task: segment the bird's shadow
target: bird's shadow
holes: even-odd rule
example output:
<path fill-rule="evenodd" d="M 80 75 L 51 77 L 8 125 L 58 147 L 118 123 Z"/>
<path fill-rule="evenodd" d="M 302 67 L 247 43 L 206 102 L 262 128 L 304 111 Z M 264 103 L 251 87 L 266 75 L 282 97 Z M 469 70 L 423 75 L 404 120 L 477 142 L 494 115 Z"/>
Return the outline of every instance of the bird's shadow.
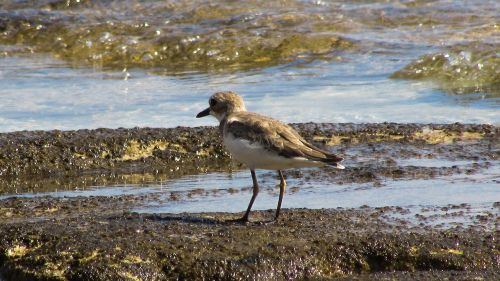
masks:
<path fill-rule="evenodd" d="M 171 222 L 179 222 L 192 224 L 217 225 L 265 225 L 272 224 L 276 221 L 243 221 L 236 219 L 227 217 L 223 218 L 204 217 L 200 215 L 186 214 L 151 214 L 140 216 L 145 220 L 162 222 L 166 223 Z"/>
<path fill-rule="evenodd" d="M 206 217 L 198 215 L 188 214 L 149 214 L 143 216 L 143 219 L 152 221 L 165 222 L 165 223 L 170 222 L 179 222 L 193 224 L 219 225 L 229 225 L 235 223 L 228 220 L 220 218 Z"/>

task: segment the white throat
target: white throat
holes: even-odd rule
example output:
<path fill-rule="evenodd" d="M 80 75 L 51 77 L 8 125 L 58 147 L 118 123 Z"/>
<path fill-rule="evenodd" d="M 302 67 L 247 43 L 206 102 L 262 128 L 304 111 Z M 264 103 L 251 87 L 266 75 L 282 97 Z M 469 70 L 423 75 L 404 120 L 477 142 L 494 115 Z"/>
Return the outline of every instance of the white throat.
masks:
<path fill-rule="evenodd" d="M 227 114 L 225 112 L 220 114 L 218 114 L 211 110 L 210 113 L 210 115 L 214 116 L 219 122 L 223 120 L 226 116 Z"/>

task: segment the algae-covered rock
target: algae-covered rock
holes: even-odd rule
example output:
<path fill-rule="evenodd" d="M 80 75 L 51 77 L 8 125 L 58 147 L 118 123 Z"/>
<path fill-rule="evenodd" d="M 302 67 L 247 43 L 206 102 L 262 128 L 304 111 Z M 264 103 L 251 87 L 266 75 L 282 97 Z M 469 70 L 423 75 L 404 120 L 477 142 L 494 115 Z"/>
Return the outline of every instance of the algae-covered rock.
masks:
<path fill-rule="evenodd" d="M 315 26 L 320 25 L 325 21 L 324 17 L 310 16 L 325 13 L 313 10 L 315 6 L 292 2 L 287 5 L 257 1 L 240 2 L 222 1 L 214 3 L 207 1 L 153 1 L 147 2 L 135 1 L 64 1 L 40 1 L 31 7 L 15 1 L 10 1 L 6 4 L 6 10 L 0 12 L 0 44 L 19 45 L 29 46 L 28 50 L 20 48 L 16 51 L 47 52 L 76 66 L 84 65 L 119 68 L 140 67 L 153 68 L 169 72 L 192 70 L 203 71 L 225 69 L 240 69 L 271 65 L 288 62 L 300 56 L 313 56 L 351 47 L 351 42 L 331 32 L 313 32 Z M 307 8 L 307 12 L 296 12 L 301 7 Z"/>
<path fill-rule="evenodd" d="M 202 188 L 213 184 L 209 181 L 179 190 L 167 182 L 158 192 L 99 196 L 9 196 L 0 199 L 0 275 L 3 280 L 326 280 L 341 278 L 352 280 L 457 280 L 499 280 L 497 228 L 499 201 L 487 206 L 479 212 L 468 204 L 440 206 L 404 207 L 362 207 L 355 209 L 336 208 L 335 203 L 325 209 L 285 209 L 281 220 L 270 224 L 266 223 L 274 214 L 274 210 L 252 212 L 252 223 L 242 224 L 233 221 L 240 213 L 213 213 L 153 214 L 137 213 L 150 204 L 178 203 L 182 200 L 205 200 L 208 192 L 215 196 L 225 196 L 222 189 Z M 155 169 L 166 168 L 163 179 L 229 166 L 228 156 L 223 153 L 218 130 L 213 127 L 187 128 L 180 127 L 171 129 L 153 129 L 149 128 L 0 133 L 0 194 L 22 191 L 31 183 L 30 192 L 47 190 L 48 180 L 57 181 L 55 190 L 61 190 L 67 176 L 78 188 L 99 184 L 103 174 L 114 171 L 120 183 L 148 183 L 162 181 Z M 319 169 L 286 172 L 287 178 L 301 178 L 300 182 L 291 186 L 290 192 L 320 181 L 346 186 L 353 182 L 376 182 L 383 178 L 412 179 L 424 179 L 444 176 L 459 179 L 496 165 L 499 154 L 498 145 L 499 127 L 490 125 L 444 124 L 330 124 L 292 124 L 305 138 L 343 155 L 348 168 L 340 173 Z M 226 192 L 251 192 L 248 186 Z M 437 160 L 433 166 L 425 166 L 426 160 Z M 415 166 L 410 159 L 422 161 L 424 165 Z M 440 164 L 442 159 L 453 162 L 450 166 Z M 455 222 L 449 226 L 440 222 L 450 220 Z M 479 184 L 479 177 L 475 176 L 473 185 Z M 456 160 L 469 163 L 463 165 Z"/>
<path fill-rule="evenodd" d="M 394 73 L 391 77 L 398 79 L 432 80 L 436 82 L 440 88 L 447 92 L 458 94 L 462 94 L 478 92 L 485 93 L 492 97 L 500 97 L 500 45 L 491 45 L 489 46 L 463 47 L 455 47 L 443 52 L 433 54 L 425 55 L 406 66 L 402 69 Z"/>
<path fill-rule="evenodd" d="M 146 179 L 159 180 L 163 177 L 169 178 L 211 170 L 227 166 L 229 158 L 224 151 L 218 135 L 218 130 L 198 128 L 204 132 L 199 137 L 197 129 L 187 128 L 161 129 L 136 128 L 134 129 L 108 129 L 65 131 L 43 131 L 4 133 L 0 135 L 0 192 L 17 190 L 19 188 L 24 190 L 46 188 L 50 186 L 65 186 L 69 188 L 75 185 L 84 186 L 100 184 L 121 180 L 132 182 L 142 181 Z M 135 177 L 138 172 L 140 176 Z"/>
<path fill-rule="evenodd" d="M 409 227 L 407 223 L 387 223 L 383 216 L 398 211 L 392 208 L 336 209 L 313 210 L 299 209 L 287 210 L 284 219 L 273 224 L 252 223 L 245 225 L 227 221 L 237 214 L 207 213 L 174 215 L 170 214 L 153 215 L 124 213 L 114 205 L 99 205 L 86 207 L 95 211 L 91 214 L 80 213 L 77 217 L 59 214 L 57 219 L 40 220 L 28 222 L 0 221 L 0 272 L 9 280 L 329 280 L 342 277 L 393 280 L 390 276 L 400 274 L 396 280 L 455 280 L 454 275 L 482 277 L 477 280 L 497 280 L 499 268 L 494 233 L 483 229 L 457 229 L 452 231 L 427 228 L 423 226 Z M 18 199 L 21 209 L 28 209 L 46 200 L 62 206 L 82 199 L 45 199 Z M 254 214 L 261 219 L 272 214 L 265 211 L 259 211 Z M 404 278 L 405 274 L 415 274 L 414 278 Z M 9 204 L 13 200 L 0 203 Z"/>
<path fill-rule="evenodd" d="M 222 144 L 220 134 L 216 127 L 203 127 L 193 128 L 179 127 L 170 129 L 162 128 L 105 129 L 66 131 L 26 131 L 7 133 L 0 133 L 0 193 L 11 193 L 33 191 L 41 192 L 57 189 L 70 189 L 125 182 L 136 184 L 147 182 L 157 182 L 186 175 L 237 168 L 238 163 L 232 163 Z M 491 125 L 443 124 L 397 124 L 393 123 L 373 124 L 359 124 L 303 123 L 293 125 L 305 138 L 319 145 L 342 154 L 347 150 L 358 151 L 366 156 L 365 147 L 374 144 L 383 149 L 385 145 L 394 144 L 383 153 L 383 157 L 422 157 L 420 149 L 424 147 L 428 151 L 437 149 L 437 145 L 449 145 L 449 151 L 460 148 L 462 157 L 469 159 L 484 157 L 489 160 L 494 155 L 483 147 L 498 142 L 499 128 Z M 390 176 L 426 175 L 430 172 L 439 174 L 447 170 L 431 171 L 424 169 L 402 170 L 396 167 L 374 167 L 353 167 L 344 172 L 342 181 L 354 181 L 362 182 L 377 180 L 376 174 Z M 350 165 L 362 163 L 348 155 L 346 161 L 353 161 Z M 407 156 L 409 147 L 416 147 L 411 154 Z M 468 144 L 466 152 L 461 147 L 464 142 Z M 477 150 L 476 145 L 483 148 Z M 449 158 L 457 156 L 445 155 Z"/>

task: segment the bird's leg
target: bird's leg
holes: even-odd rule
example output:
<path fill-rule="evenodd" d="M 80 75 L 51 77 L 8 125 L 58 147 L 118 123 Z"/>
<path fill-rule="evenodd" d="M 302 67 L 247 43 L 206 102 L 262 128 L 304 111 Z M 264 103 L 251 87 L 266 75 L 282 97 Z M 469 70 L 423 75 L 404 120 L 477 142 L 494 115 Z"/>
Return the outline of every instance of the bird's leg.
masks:
<path fill-rule="evenodd" d="M 275 220 L 277 220 L 279 216 L 281 207 L 282 201 L 286 187 L 286 182 L 281 171 L 282 170 L 277 170 L 278 174 L 280 178 L 280 190 L 279 199 L 276 212 Z"/>
<path fill-rule="evenodd" d="M 253 204 L 258 194 L 259 190 L 259 188 L 255 172 L 255 170 L 251 169 L 251 173 L 253 182 L 253 194 L 248 206 L 247 210 L 243 217 L 242 216 L 241 221 L 247 222 L 249 217 L 250 212 Z"/>

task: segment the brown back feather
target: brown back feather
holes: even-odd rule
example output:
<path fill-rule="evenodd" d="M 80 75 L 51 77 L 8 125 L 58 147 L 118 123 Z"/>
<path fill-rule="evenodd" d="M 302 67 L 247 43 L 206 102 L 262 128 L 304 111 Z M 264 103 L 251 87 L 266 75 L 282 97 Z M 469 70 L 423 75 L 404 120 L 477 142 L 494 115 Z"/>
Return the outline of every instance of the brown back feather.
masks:
<path fill-rule="evenodd" d="M 339 157 L 334 154 L 316 147 L 308 142 L 295 131 L 292 127 L 277 120 L 251 112 L 236 112 L 227 117 L 238 119 L 228 122 L 225 120 L 220 121 L 221 131 L 230 129 L 235 137 L 246 139 L 252 142 L 260 142 L 269 146 L 280 155 L 291 158 L 296 157 L 303 157 L 315 161 L 319 161 L 333 165 L 343 160 L 343 158 Z"/>

